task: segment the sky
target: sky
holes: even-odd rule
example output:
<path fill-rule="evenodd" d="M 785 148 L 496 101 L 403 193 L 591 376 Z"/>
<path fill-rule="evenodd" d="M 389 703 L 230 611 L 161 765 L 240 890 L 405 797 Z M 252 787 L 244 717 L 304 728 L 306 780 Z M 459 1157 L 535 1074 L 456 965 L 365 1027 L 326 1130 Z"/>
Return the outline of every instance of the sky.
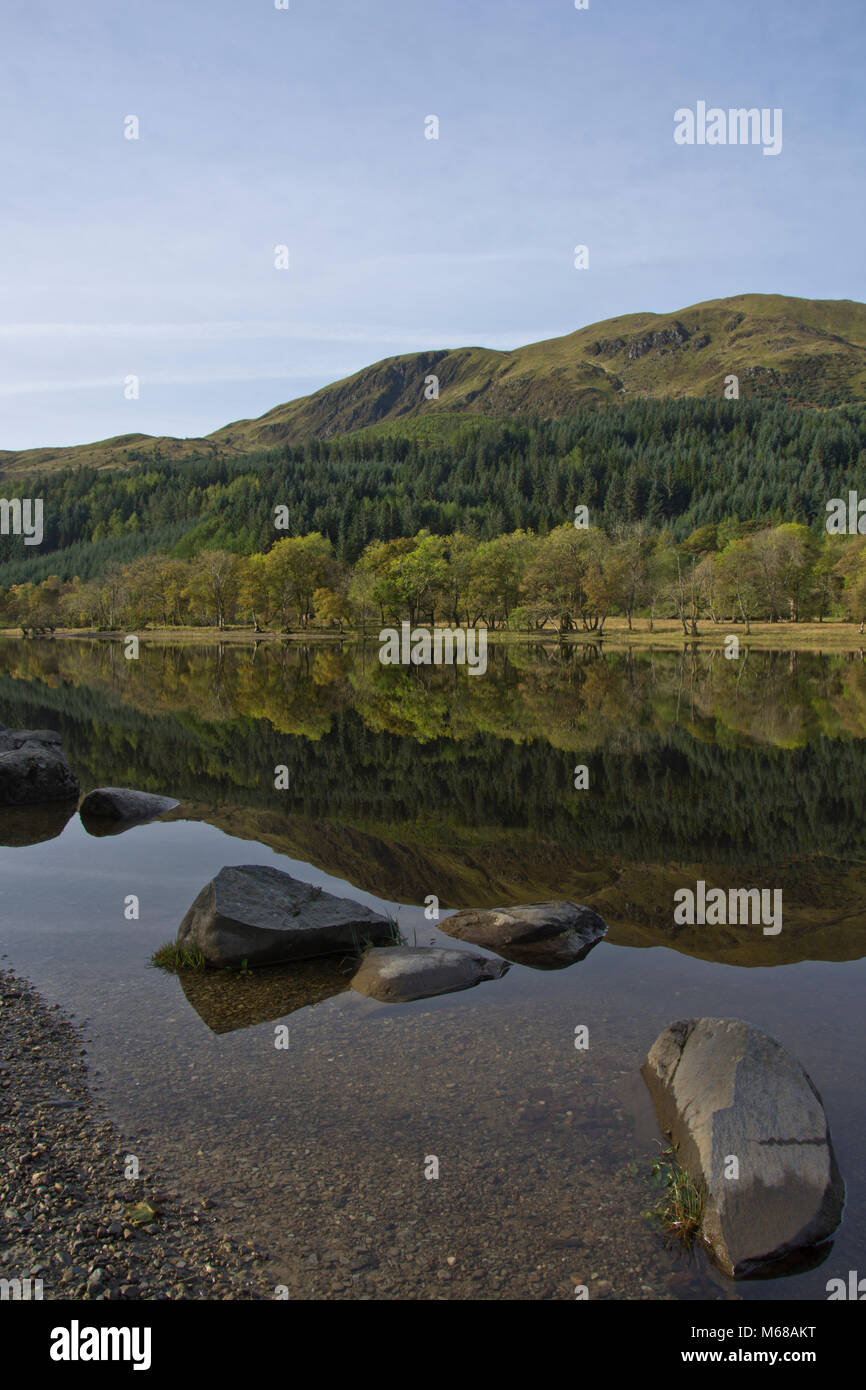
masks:
<path fill-rule="evenodd" d="M 592 0 L 584 10 L 568 0 L 292 0 L 141 0 L 4 0 L 0 29 L 0 450 L 73 444 L 134 432 L 195 437 L 326 385 L 384 357 L 425 349 L 477 344 L 506 350 L 627 312 L 669 312 L 708 299 L 755 291 L 825 299 L 864 299 L 865 5 L 858 0 Z M 677 145 L 674 112 L 710 106 L 782 109 L 782 150 L 767 157 L 759 145 Z M 588 269 L 574 267 L 577 245 L 588 246 Z M 278 268 L 276 247 L 288 247 L 288 268 Z"/>

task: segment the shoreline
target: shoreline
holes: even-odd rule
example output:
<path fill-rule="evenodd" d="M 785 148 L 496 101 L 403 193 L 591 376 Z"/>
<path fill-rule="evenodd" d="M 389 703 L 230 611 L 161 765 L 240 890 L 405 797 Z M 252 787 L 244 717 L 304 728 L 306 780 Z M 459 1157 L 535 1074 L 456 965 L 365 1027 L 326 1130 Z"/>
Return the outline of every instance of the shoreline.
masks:
<path fill-rule="evenodd" d="M 537 632 L 513 632 L 481 627 L 475 630 L 486 633 L 489 645 L 618 648 L 640 648 L 654 650 L 722 650 L 730 637 L 737 637 L 741 651 L 760 650 L 866 653 L 866 633 L 860 633 L 858 623 L 838 620 L 822 622 L 753 622 L 747 635 L 741 622 L 717 623 L 702 622 L 697 635 L 683 634 L 679 620 L 656 620 L 652 632 L 646 626 L 629 630 L 625 619 L 609 619 L 602 632 L 578 631 L 559 636 L 552 628 Z M 44 640 L 98 640 L 121 643 L 131 634 L 143 642 L 162 645 L 230 645 L 291 644 L 310 645 L 377 644 L 379 629 L 347 629 L 342 633 L 318 630 L 285 632 L 270 630 L 257 633 L 251 628 L 238 626 L 229 628 L 205 627 L 154 628 L 105 630 L 60 628 L 25 638 L 20 628 L 0 628 L 0 637 L 21 641 Z M 430 625 L 419 621 L 414 626 L 431 630 Z M 435 625 L 442 630 L 449 625 L 440 623 Z"/>
<path fill-rule="evenodd" d="M 125 1143 L 115 1124 L 103 1116 L 89 1084 L 81 1029 L 56 1005 L 50 1005 L 26 979 L 7 967 L 0 969 L 0 1255 L 0 1272 L 7 1281 L 21 1280 L 33 1300 L 225 1300 L 266 1299 L 272 1296 L 262 1275 L 264 1252 L 224 1234 L 205 1203 L 188 1202 L 176 1194 L 159 1165 L 144 1178 L 126 1179 L 123 1172 L 133 1145 Z M 126 1206 L 147 1200 L 160 1214 L 147 1225 L 127 1219 Z"/>

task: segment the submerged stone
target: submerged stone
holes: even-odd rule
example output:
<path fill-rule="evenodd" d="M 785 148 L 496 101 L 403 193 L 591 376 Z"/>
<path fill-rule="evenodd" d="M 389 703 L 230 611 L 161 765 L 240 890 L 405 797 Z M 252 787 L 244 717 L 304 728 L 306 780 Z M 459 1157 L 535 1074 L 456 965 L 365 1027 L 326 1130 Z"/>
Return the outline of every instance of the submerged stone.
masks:
<path fill-rule="evenodd" d="M 509 968 L 506 963 L 468 952 L 431 947 L 395 947 L 369 950 L 351 984 L 356 991 L 384 1002 L 403 1002 L 471 988 L 483 981 L 501 978 Z"/>
<path fill-rule="evenodd" d="M 332 997 L 349 992 L 349 979 L 343 964 L 336 955 L 323 958 L 257 968 L 252 976 L 225 971 L 180 969 L 177 973 L 186 999 L 207 1027 L 215 1034 L 223 1034 L 285 1017 L 299 1010 L 315 1006 Z"/>

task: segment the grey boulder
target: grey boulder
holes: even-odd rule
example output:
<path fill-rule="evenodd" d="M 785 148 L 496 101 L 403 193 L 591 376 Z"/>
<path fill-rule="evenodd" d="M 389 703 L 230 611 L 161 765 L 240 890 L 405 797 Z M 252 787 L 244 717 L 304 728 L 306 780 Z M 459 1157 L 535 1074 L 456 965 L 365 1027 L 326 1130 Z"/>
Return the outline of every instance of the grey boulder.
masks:
<path fill-rule="evenodd" d="M 832 1235 L 841 1219 L 845 1196 L 821 1099 L 806 1071 L 776 1040 L 739 1019 L 700 1018 L 673 1023 L 658 1036 L 641 1070 L 653 1098 L 660 1128 L 674 1140 L 678 1162 L 706 1192 L 703 1236 L 720 1268 L 731 1278 L 771 1276 L 784 1262 L 789 1268 Z"/>
<path fill-rule="evenodd" d="M 356 952 L 365 941 L 379 942 L 391 939 L 388 920 L 361 904 L 333 896 L 268 865 L 227 866 L 202 889 L 181 922 L 177 936 L 178 947 L 199 950 L 210 964 L 221 966 L 257 965 L 315 958 L 331 954 Z"/>
<path fill-rule="evenodd" d="M 148 820 L 178 807 L 179 802 L 173 798 L 134 790 L 112 787 L 94 789 L 86 795 L 80 807 L 80 814 L 84 819 L 89 817 L 117 822 Z"/>
<path fill-rule="evenodd" d="M 511 961 L 538 969 L 559 969 L 582 960 L 607 932 L 607 924 L 594 910 L 569 901 L 552 901 L 505 908 L 462 910 L 439 924 L 444 933 L 491 950 Z"/>
<path fill-rule="evenodd" d="M 504 961 L 490 959 L 473 953 L 439 948 L 415 947 L 395 947 L 369 950 L 351 983 L 356 991 L 384 1002 L 396 1003 L 468 989 L 484 981 L 500 978 L 510 968 Z"/>
<path fill-rule="evenodd" d="M 76 799 L 80 791 L 78 779 L 66 761 L 59 734 L 51 730 L 13 731 L 0 727 L 0 805 L 25 805 Z"/>

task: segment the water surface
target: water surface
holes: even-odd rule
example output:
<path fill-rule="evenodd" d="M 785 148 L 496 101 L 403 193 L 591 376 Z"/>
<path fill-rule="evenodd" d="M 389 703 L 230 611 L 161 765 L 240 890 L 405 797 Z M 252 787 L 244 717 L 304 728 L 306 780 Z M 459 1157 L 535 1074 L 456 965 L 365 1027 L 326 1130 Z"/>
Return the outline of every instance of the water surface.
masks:
<path fill-rule="evenodd" d="M 864 1264 L 863 958 L 866 954 L 863 817 L 866 794 L 866 666 L 849 657 L 753 652 L 738 665 L 712 653 L 492 648 L 488 675 L 380 668 L 373 649 L 148 647 L 129 663 L 116 642 L 0 641 L 0 720 L 10 727 L 57 728 L 84 787 L 121 784 L 176 795 L 182 804 L 167 820 L 96 839 L 70 809 L 0 814 L 1 946 L 11 964 L 87 1023 L 89 1062 L 102 1099 L 143 1160 L 162 1154 L 186 1190 L 213 1200 L 224 1220 L 274 1251 L 272 1275 L 319 1296 L 571 1297 L 574 1283 L 609 1281 L 616 1297 L 824 1298 L 826 1282 Z M 643 1213 L 654 1197 L 646 1179 L 659 1136 L 638 1068 L 659 1031 L 675 1019 L 705 1014 L 742 1017 L 776 1036 L 806 1067 L 823 1097 L 849 1198 L 843 1224 L 822 1267 L 780 1280 L 730 1284 L 703 1260 L 672 1252 Z M 389 1008 L 350 992 L 351 962 L 336 961 L 236 980 L 169 977 L 148 964 L 205 882 L 225 864 L 266 863 L 395 916 L 409 942 L 455 944 L 438 929 L 452 910 L 569 896 L 596 907 L 610 924 L 608 939 L 570 969 L 544 972 L 515 964 L 504 978 L 461 994 Z M 700 878 L 717 885 L 782 887 L 786 914 L 777 938 L 754 927 L 675 927 L 672 892 Z M 574 790 L 575 766 L 588 767 L 589 791 Z M 574 1049 L 576 1026 L 589 1026 L 590 1049 Z M 274 790 L 275 767 L 289 768 L 289 790 Z M 278 1023 L 289 1025 L 289 1049 L 274 1047 Z M 424 915 L 431 894 L 440 901 L 439 925 Z M 139 921 L 123 915 L 131 894 L 140 900 Z M 439 1158 L 439 1180 L 424 1179 L 430 1155 Z"/>

